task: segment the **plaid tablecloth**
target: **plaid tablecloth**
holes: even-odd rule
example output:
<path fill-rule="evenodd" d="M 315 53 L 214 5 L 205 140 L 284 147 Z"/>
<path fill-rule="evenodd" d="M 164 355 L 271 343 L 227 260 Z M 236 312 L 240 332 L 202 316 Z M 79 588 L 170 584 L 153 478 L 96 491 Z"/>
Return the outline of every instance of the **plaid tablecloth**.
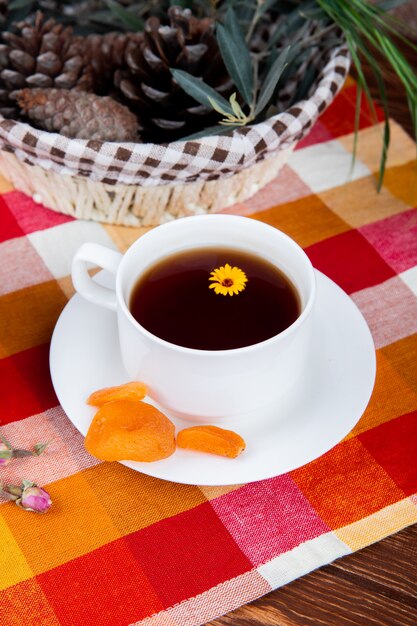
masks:
<path fill-rule="evenodd" d="M 228 210 L 273 224 L 297 240 L 305 249 L 315 265 L 348 292 L 366 317 L 377 347 L 377 378 L 373 397 L 362 419 L 346 438 L 321 458 L 288 474 L 257 483 L 222 488 L 179 485 L 142 475 L 116 463 L 101 463 L 86 453 L 82 438 L 59 406 L 50 381 L 48 362 L 49 340 L 58 316 L 73 292 L 69 275 L 72 255 L 83 241 L 94 241 L 124 249 L 144 231 L 77 221 L 44 209 L 0 179 L 0 432 L 17 447 L 28 448 L 39 441 L 51 441 L 44 456 L 16 460 L 0 470 L 0 479 L 9 484 L 27 478 L 48 488 L 54 503 L 47 515 L 24 512 L 9 501 L 0 504 L 0 621 L 9 626 L 188 626 L 202 624 L 328 562 L 359 549 L 417 521 L 417 210 L 417 175 L 414 143 L 395 123 L 384 186 L 378 195 L 374 182 L 379 163 L 381 128 L 374 125 L 366 108 L 362 111 L 357 161 L 349 181 L 356 86 L 350 82 L 294 154 L 276 181 L 245 203 Z"/>

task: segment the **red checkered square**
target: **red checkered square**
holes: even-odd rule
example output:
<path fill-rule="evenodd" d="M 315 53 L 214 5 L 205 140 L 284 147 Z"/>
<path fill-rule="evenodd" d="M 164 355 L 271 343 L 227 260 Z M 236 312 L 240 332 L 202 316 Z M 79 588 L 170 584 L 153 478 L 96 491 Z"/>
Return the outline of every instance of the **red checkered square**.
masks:
<path fill-rule="evenodd" d="M 35 203 L 32 198 L 21 192 L 15 190 L 5 194 L 2 196 L 7 205 L 14 216 L 21 230 L 26 234 L 53 227 L 66 222 L 75 220 L 72 217 L 58 213 L 47 208 L 40 204 Z"/>
<path fill-rule="evenodd" d="M 58 620 L 53 611 L 46 597 L 36 579 L 32 578 L 21 582 L 3 591 L 1 595 L 0 610 L 0 623 L 4 626 L 60 626 Z M 9 562 L 8 567 L 14 564 Z"/>
<path fill-rule="evenodd" d="M 329 528 L 318 516 L 316 512 L 289 475 L 283 475 L 272 479 L 247 485 L 238 490 L 213 500 L 211 504 L 239 546 L 256 566 L 294 548 L 304 542 L 328 532 Z"/>
<path fill-rule="evenodd" d="M 136 557 L 163 603 L 167 607 L 193 596 L 252 569 L 252 565 L 236 544 L 208 502 L 172 517 L 160 521 L 125 538 L 130 548 Z"/>
<path fill-rule="evenodd" d="M 397 485 L 403 490 L 406 495 L 411 495 L 417 492 L 417 410 L 385 423 L 358 436 L 361 442 Z"/>
<path fill-rule="evenodd" d="M 374 458 L 356 437 L 338 445 L 324 455 L 304 466 L 291 472 L 291 476 L 302 491 L 323 521 L 332 529 L 337 529 L 368 516 L 389 505 L 403 498 L 403 493 Z"/>
<path fill-rule="evenodd" d="M 8 241 L 4 241 L 1 245 L 0 284 L 0 295 L 14 292 L 39 283 L 52 280 L 54 278 L 45 265 L 42 259 L 31 244 L 28 237 L 19 237 Z"/>
<path fill-rule="evenodd" d="M 250 198 L 245 200 L 244 206 L 246 207 L 245 214 L 258 212 L 264 210 L 271 210 L 271 207 L 279 206 L 284 203 L 288 203 L 294 200 L 299 200 L 312 194 L 310 187 L 298 176 L 296 172 L 287 165 L 284 165 L 278 176 L 269 183 Z M 237 214 L 244 214 L 238 209 Z M 227 208 L 224 212 L 229 212 Z"/>
<path fill-rule="evenodd" d="M 37 580 L 59 620 L 60 626 L 108 626 L 112 625 L 125 626 L 159 611 L 163 608 L 151 584 L 123 540 L 119 539 L 94 551 L 37 576 Z"/>
<path fill-rule="evenodd" d="M 49 370 L 49 344 L 44 344 L 0 360 L 0 394 L 1 400 L 0 425 L 4 424 L 42 412 L 57 405 L 58 401 L 52 386 Z"/>
<path fill-rule="evenodd" d="M 357 88 L 356 83 L 342 90 L 325 112 L 320 117 L 320 121 L 326 128 L 329 133 L 335 138 L 353 133 L 355 128 L 355 117 Z M 368 104 L 366 98 L 362 97 L 361 106 L 361 111 L 359 121 L 359 128 L 362 129 L 373 125 L 374 121 Z M 378 121 L 383 121 L 383 111 L 377 107 L 376 110 Z"/>
<path fill-rule="evenodd" d="M 0 196 L 0 242 L 15 238 L 20 237 L 25 234 L 23 230 L 22 230 L 13 214 L 4 200 L 4 196 Z"/>
<path fill-rule="evenodd" d="M 359 229 L 362 234 L 372 245 L 386 262 L 398 273 L 405 271 L 417 265 L 417 209 L 412 209 L 365 226 Z"/>
<path fill-rule="evenodd" d="M 332 279 L 348 293 L 352 293 L 377 284 L 395 276 L 395 272 L 379 255 L 368 241 L 355 229 L 332 237 L 308 247 L 306 251 L 314 266 Z"/>
<path fill-rule="evenodd" d="M 355 293 L 352 297 L 364 316 L 370 328 L 376 348 L 380 348 L 417 332 L 417 299 L 408 287 L 396 276 L 378 285 Z"/>
<path fill-rule="evenodd" d="M 298 150 L 318 143 L 327 142 L 335 138 L 325 125 L 319 119 L 305 138 L 298 142 L 295 149 Z"/>

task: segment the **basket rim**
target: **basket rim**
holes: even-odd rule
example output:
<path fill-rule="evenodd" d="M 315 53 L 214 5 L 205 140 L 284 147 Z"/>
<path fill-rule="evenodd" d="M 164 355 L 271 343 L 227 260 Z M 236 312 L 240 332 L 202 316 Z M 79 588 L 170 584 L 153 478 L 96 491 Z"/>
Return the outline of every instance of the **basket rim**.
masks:
<path fill-rule="evenodd" d="M 103 142 L 95 140 L 71 139 L 56 133 L 39 130 L 26 123 L 8 119 L 0 116 L 0 149 L 10 152 L 26 164 L 33 165 L 65 175 L 85 177 L 93 181 L 115 185 L 119 184 L 151 186 L 193 182 L 197 180 L 212 180 L 230 176 L 270 156 L 276 155 L 280 149 L 286 148 L 303 138 L 317 119 L 331 103 L 345 82 L 350 66 L 350 55 L 346 45 L 342 44 L 331 49 L 328 59 L 318 77 L 315 90 L 308 99 L 301 100 L 286 110 L 257 124 L 233 130 L 226 134 L 206 136 L 193 140 L 184 140 L 163 144 L 120 142 Z"/>

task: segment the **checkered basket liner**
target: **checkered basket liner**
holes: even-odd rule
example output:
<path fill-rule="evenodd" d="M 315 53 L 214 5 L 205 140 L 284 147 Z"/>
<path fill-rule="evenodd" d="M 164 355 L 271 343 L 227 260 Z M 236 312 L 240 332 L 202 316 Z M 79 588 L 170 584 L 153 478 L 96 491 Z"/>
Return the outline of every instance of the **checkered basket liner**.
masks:
<path fill-rule="evenodd" d="M 344 83 L 350 64 L 349 54 L 346 46 L 339 46 L 324 54 L 322 61 L 324 65 L 310 97 L 259 124 L 234 130 L 226 135 L 210 136 L 196 140 L 180 141 L 164 144 L 119 143 L 74 139 L 35 129 L 27 124 L 0 117 L 0 166 L 16 187 L 30 194 L 50 208 L 80 217 L 116 223 L 152 225 L 182 215 L 214 210 L 248 197 L 274 177 L 297 142 L 304 137 L 322 112 L 327 108 Z"/>

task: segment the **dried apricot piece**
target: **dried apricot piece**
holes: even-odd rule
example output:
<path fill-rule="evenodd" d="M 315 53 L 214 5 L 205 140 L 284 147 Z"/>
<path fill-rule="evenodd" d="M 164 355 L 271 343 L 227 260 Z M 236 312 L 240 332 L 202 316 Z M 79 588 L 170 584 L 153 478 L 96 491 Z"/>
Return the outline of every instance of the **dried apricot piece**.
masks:
<path fill-rule="evenodd" d="M 150 462 L 169 457 L 175 450 L 175 428 L 173 423 L 162 413 L 152 405 L 140 401 L 122 400 L 115 400 L 104 405 L 97 411 L 90 426 L 85 439 L 85 447 L 90 454 L 102 460 L 109 461 L 128 460 Z"/>
<path fill-rule="evenodd" d="M 147 393 L 147 389 L 144 383 L 135 381 L 117 386 L 103 388 L 92 393 L 87 400 L 87 404 L 99 407 L 103 406 L 105 403 L 117 400 L 127 400 L 138 401 L 143 399 Z"/>
<path fill-rule="evenodd" d="M 177 443 L 178 447 L 196 450 L 233 458 L 237 457 L 246 447 L 244 439 L 239 435 L 233 431 L 210 425 L 200 425 L 184 429 L 177 434 Z"/>

